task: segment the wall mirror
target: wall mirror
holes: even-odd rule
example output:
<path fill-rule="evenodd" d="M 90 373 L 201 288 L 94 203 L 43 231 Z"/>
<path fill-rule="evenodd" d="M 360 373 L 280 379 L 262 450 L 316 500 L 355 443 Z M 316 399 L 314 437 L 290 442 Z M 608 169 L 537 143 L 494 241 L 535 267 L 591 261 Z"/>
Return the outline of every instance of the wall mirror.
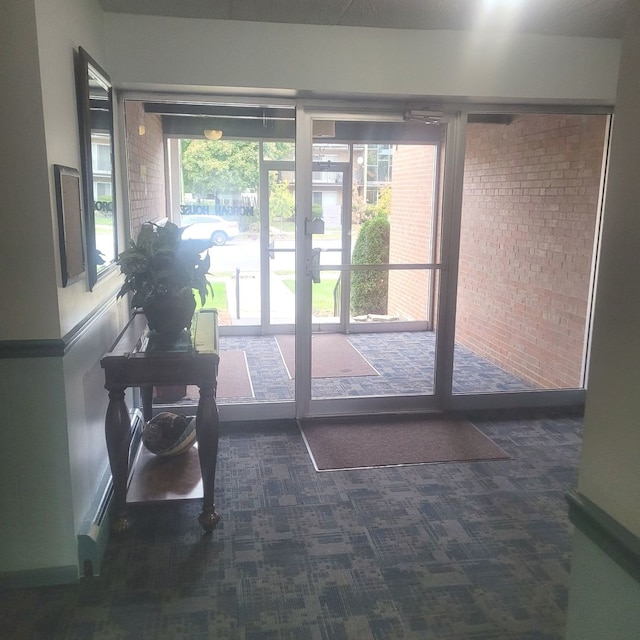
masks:
<path fill-rule="evenodd" d="M 115 183 L 113 105 L 112 87 L 108 75 L 83 48 L 79 47 L 75 58 L 76 82 L 81 149 L 86 238 L 87 266 L 90 290 L 94 286 L 99 277 L 114 264 L 117 257 L 117 241 Z"/>

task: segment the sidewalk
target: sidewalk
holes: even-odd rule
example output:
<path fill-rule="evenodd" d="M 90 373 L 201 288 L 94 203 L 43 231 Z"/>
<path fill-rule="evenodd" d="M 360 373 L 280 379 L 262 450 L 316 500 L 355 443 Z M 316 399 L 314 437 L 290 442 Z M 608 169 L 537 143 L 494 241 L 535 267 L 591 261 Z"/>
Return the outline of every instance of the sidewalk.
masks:
<path fill-rule="evenodd" d="M 260 325 L 261 302 L 260 293 L 260 278 L 257 272 L 240 273 L 239 289 L 235 277 L 225 280 L 230 320 L 229 325 Z M 295 320 L 295 295 L 282 281 L 281 277 L 275 274 L 271 274 L 270 289 L 271 318 L 270 322 L 276 324 L 293 324 Z M 239 290 L 239 306 L 237 296 Z"/>

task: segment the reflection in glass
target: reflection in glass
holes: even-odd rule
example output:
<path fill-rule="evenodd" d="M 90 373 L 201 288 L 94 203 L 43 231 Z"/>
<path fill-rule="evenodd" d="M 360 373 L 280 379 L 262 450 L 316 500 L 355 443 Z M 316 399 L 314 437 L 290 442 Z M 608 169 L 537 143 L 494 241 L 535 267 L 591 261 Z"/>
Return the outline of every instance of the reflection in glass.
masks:
<path fill-rule="evenodd" d="M 76 61 L 78 110 L 83 163 L 84 201 L 89 283 L 90 289 L 96 283 L 99 273 L 115 262 L 117 253 L 113 137 L 113 110 L 112 91 L 109 77 L 91 57 L 80 47 Z"/>
<path fill-rule="evenodd" d="M 271 169 L 267 171 L 268 179 L 268 187 L 267 208 L 269 252 L 269 293 L 270 325 L 294 324 L 295 320 L 295 175 L 294 170 L 279 169 Z"/>
<path fill-rule="evenodd" d="M 262 143 L 263 160 L 268 160 L 295 161 L 295 143 L 291 142 L 274 142 L 266 141 Z"/>

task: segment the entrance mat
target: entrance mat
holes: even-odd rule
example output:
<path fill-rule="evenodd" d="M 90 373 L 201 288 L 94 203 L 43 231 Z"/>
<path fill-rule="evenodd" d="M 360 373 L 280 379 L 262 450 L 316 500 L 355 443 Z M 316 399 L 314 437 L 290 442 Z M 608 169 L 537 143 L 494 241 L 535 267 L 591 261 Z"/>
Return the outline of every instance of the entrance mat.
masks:
<path fill-rule="evenodd" d="M 317 471 L 339 470 L 432 463 L 510 459 L 509 455 L 466 420 L 445 418 L 441 416 L 375 417 L 361 418 L 327 418 L 303 420 L 299 425 L 308 450 Z"/>
<path fill-rule="evenodd" d="M 245 350 L 224 350 L 219 352 L 220 360 L 218 368 L 218 374 L 216 399 L 247 398 L 254 398 L 254 392 L 248 369 L 246 354 Z M 193 385 L 187 386 L 187 398 L 197 402 L 199 398 L 199 390 L 197 386 Z"/>
<path fill-rule="evenodd" d="M 313 334 L 312 339 L 312 378 L 323 378 L 373 376 L 380 374 L 351 343 L 344 334 L 334 333 L 325 334 Z M 287 334 L 275 337 L 290 378 L 295 378 L 295 336 Z"/>

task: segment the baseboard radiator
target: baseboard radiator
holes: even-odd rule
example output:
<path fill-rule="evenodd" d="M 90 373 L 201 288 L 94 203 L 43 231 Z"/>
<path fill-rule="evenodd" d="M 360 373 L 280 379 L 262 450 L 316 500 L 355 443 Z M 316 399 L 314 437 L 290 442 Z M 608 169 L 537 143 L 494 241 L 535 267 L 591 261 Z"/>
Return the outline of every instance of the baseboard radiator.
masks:
<path fill-rule="evenodd" d="M 78 532 L 78 563 L 80 575 L 84 577 L 100 575 L 102 560 L 109 537 L 111 518 L 111 509 L 113 494 L 113 483 L 110 469 L 107 467 L 90 509 Z M 142 429 L 144 425 L 144 421 L 141 410 L 135 409 L 131 415 L 129 462 L 129 469 L 133 469 L 133 462 L 137 455 L 141 442 Z M 131 480 L 131 470 L 130 472 L 129 481 Z"/>

